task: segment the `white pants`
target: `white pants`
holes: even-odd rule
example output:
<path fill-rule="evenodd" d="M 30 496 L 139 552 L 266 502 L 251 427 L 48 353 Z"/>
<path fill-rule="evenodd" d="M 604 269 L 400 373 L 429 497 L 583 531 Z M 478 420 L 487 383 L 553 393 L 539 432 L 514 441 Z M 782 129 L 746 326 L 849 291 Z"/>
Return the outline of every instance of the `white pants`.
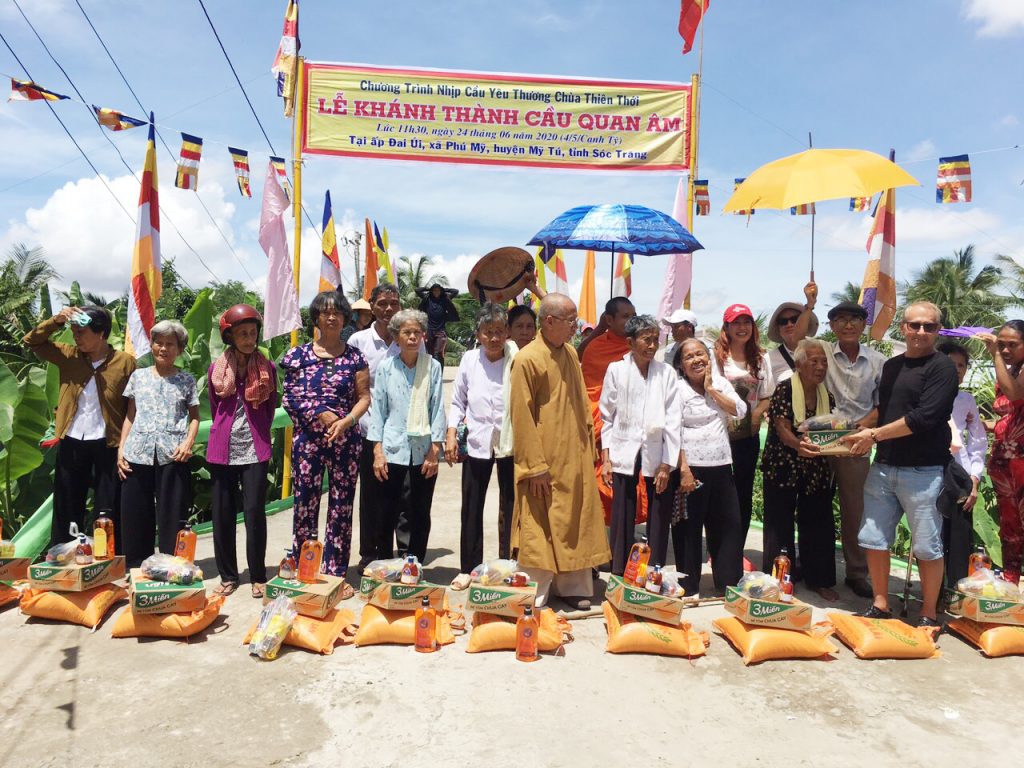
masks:
<path fill-rule="evenodd" d="M 561 596 L 593 597 L 593 586 L 592 569 L 589 568 L 555 574 L 553 571 L 530 567 L 527 571 L 531 580 L 537 582 L 537 591 L 535 603 L 535 607 L 540 608 L 545 607 L 551 593 Z"/>

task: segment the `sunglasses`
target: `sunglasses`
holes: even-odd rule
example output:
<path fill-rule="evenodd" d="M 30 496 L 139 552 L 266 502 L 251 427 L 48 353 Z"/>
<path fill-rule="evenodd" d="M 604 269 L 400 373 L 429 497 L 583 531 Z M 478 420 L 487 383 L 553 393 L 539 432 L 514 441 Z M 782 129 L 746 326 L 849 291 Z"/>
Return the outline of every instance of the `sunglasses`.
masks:
<path fill-rule="evenodd" d="M 927 333 L 936 333 L 940 327 L 939 323 L 929 322 L 913 322 L 905 321 L 906 326 L 911 330 L 918 332 L 923 331 Z"/>
<path fill-rule="evenodd" d="M 784 327 L 789 325 L 793 325 L 797 323 L 799 319 L 799 315 L 792 315 L 778 318 L 777 322 L 777 326 Z"/>

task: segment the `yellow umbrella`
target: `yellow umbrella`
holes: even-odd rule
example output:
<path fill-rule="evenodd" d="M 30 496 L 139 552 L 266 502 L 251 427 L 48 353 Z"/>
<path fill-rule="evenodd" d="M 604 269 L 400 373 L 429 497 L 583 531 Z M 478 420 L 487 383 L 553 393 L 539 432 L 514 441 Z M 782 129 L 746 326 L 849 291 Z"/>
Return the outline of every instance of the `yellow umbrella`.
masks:
<path fill-rule="evenodd" d="M 810 149 L 766 164 L 749 175 L 736 190 L 724 206 L 725 213 L 754 209 L 783 209 L 824 200 L 869 196 L 889 188 L 919 184 L 914 178 L 892 161 L 870 151 L 847 149 Z"/>

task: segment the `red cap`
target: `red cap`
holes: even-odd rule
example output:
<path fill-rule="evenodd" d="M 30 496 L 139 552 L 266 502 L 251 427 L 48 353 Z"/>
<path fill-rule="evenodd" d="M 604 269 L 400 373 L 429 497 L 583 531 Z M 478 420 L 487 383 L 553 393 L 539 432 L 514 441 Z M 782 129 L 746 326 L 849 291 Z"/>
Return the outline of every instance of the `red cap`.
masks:
<path fill-rule="evenodd" d="M 752 312 L 748 306 L 741 304 L 733 304 L 726 309 L 723 316 L 723 322 L 730 323 L 743 316 L 749 316 L 752 320 L 754 316 Z"/>

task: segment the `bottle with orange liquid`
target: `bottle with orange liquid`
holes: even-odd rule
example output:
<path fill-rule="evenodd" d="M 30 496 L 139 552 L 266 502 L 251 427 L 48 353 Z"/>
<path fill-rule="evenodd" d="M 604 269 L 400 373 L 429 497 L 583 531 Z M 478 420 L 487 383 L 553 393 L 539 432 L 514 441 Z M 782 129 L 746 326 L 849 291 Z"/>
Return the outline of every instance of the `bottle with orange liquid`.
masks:
<path fill-rule="evenodd" d="M 93 548 L 93 554 L 96 561 L 103 561 L 113 559 L 115 552 L 115 540 L 114 523 L 108 514 L 111 510 L 101 510 L 94 523 Z"/>
<path fill-rule="evenodd" d="M 192 529 L 191 521 L 185 521 L 183 529 L 178 532 L 174 554 L 190 562 L 194 562 L 197 540 L 197 536 Z"/>
<path fill-rule="evenodd" d="M 428 597 L 424 596 L 415 615 L 415 651 L 422 653 L 430 653 L 437 650 L 436 627 L 437 618 L 435 609 L 431 605 Z"/>
<path fill-rule="evenodd" d="M 978 570 L 984 568 L 992 570 L 992 561 L 984 546 L 979 546 L 975 552 L 970 555 L 968 566 L 968 576 L 973 575 Z"/>
<path fill-rule="evenodd" d="M 401 583 L 407 585 L 415 585 L 419 583 L 420 579 L 420 568 L 414 555 L 408 555 L 406 561 L 402 568 L 400 578 Z"/>
<path fill-rule="evenodd" d="M 779 555 L 773 560 L 772 577 L 778 581 L 780 585 L 784 582 L 786 576 L 790 574 L 791 566 L 791 561 L 788 555 L 787 548 L 783 547 L 780 551 Z"/>
<path fill-rule="evenodd" d="M 292 580 L 296 578 L 296 572 L 297 568 L 296 563 L 292 549 L 286 549 L 286 554 L 280 563 L 278 575 L 281 579 Z"/>
<path fill-rule="evenodd" d="M 786 573 L 781 587 L 780 598 L 780 602 L 791 603 L 794 601 L 794 593 L 795 589 L 791 579 L 791 575 Z"/>
<path fill-rule="evenodd" d="M 661 565 L 657 564 L 653 571 L 649 570 L 646 575 L 646 580 L 645 587 L 646 591 L 656 594 L 662 594 L 663 579 L 661 571 Z"/>
<path fill-rule="evenodd" d="M 538 640 L 539 624 L 531 606 L 526 606 L 521 616 L 517 619 L 516 628 L 516 660 L 526 662 L 532 662 L 539 659 Z"/>
<path fill-rule="evenodd" d="M 85 534 L 78 534 L 78 543 L 75 552 L 75 563 L 79 565 L 87 565 L 94 562 L 93 550 L 89 543 Z"/>
<path fill-rule="evenodd" d="M 323 546 L 315 537 L 305 541 L 301 547 L 297 573 L 298 580 L 305 583 L 316 583 L 320 572 L 323 550 Z"/>
<path fill-rule="evenodd" d="M 634 543 L 630 551 L 624 571 L 623 577 L 623 581 L 628 584 L 636 584 L 642 575 L 641 571 L 645 572 L 651 553 L 647 537 L 642 537 L 641 542 Z"/>

